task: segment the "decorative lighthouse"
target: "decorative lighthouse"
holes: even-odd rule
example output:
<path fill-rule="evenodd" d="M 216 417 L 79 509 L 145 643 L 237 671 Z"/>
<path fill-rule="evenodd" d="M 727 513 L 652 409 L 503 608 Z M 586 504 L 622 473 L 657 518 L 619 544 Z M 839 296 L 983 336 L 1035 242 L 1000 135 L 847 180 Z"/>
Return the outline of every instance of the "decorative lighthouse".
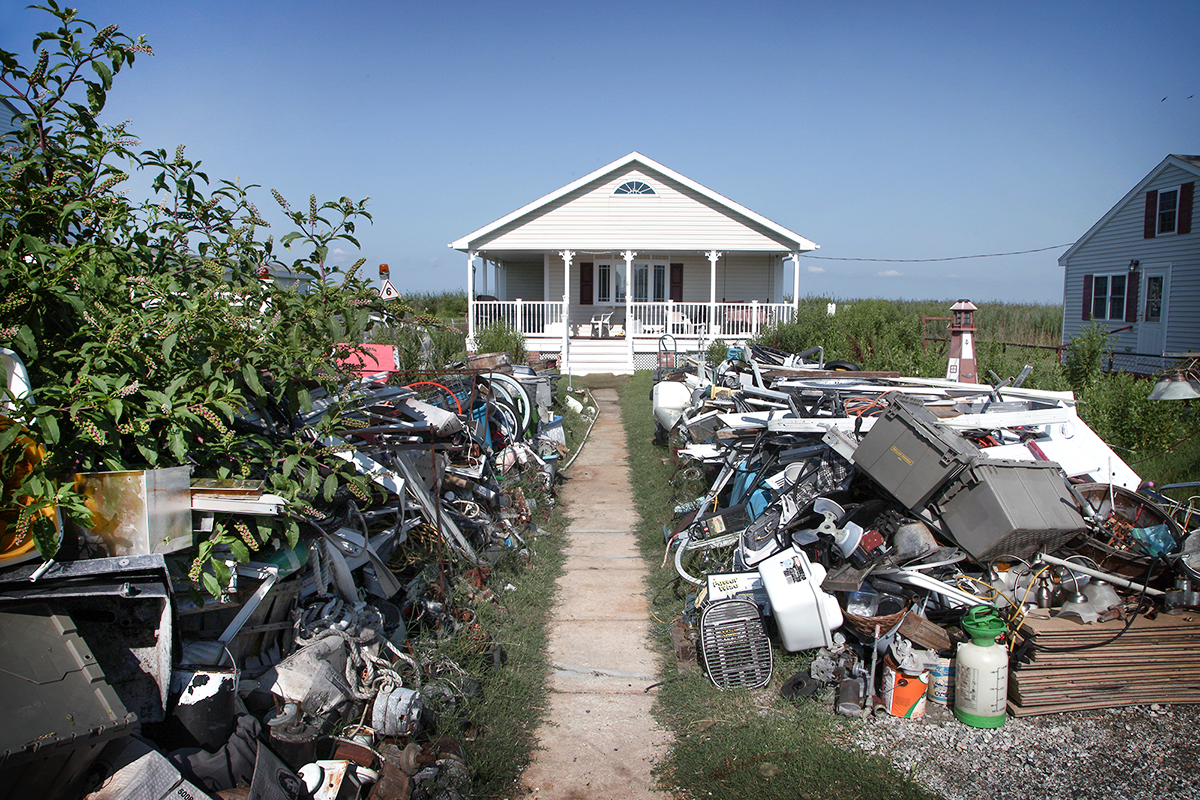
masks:
<path fill-rule="evenodd" d="M 952 320 L 949 326 L 950 342 L 946 380 L 964 383 L 978 383 L 973 337 L 976 330 L 973 314 L 978 308 L 968 300 L 960 300 L 952 306 Z"/>

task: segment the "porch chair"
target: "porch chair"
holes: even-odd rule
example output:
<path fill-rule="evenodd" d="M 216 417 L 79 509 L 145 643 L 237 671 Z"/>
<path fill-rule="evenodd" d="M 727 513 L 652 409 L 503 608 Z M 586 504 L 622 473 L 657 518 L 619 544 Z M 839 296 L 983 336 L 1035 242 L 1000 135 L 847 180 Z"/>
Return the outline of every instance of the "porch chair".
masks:
<path fill-rule="evenodd" d="M 673 334 L 693 335 L 695 331 L 693 323 L 687 315 L 678 311 L 671 311 L 668 315 L 668 319 L 667 332 Z"/>
<path fill-rule="evenodd" d="M 614 313 L 613 309 L 608 311 L 598 313 L 592 316 L 591 321 L 591 337 L 595 338 L 599 336 L 602 337 L 611 331 L 611 319 Z"/>

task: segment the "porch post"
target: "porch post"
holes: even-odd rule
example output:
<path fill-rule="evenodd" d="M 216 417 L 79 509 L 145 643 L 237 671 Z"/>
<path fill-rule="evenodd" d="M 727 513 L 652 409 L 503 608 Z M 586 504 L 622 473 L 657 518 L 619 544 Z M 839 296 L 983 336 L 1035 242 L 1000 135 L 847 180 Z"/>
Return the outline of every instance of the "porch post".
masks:
<path fill-rule="evenodd" d="M 564 262 L 564 286 L 562 315 L 563 329 L 563 336 L 560 369 L 563 373 L 568 373 L 569 329 L 569 280 L 571 264 L 575 252 L 568 250 L 563 250 L 559 252 Z"/>
<path fill-rule="evenodd" d="M 710 336 L 720 329 L 717 328 L 716 301 L 716 289 L 715 285 L 716 275 L 716 265 L 723 253 L 715 250 L 709 250 L 706 255 L 710 261 L 710 281 L 709 320 L 708 331 Z"/>
<path fill-rule="evenodd" d="M 480 283 L 480 293 L 485 295 L 489 294 L 488 287 L 488 272 L 489 260 L 484 257 L 482 266 L 483 268 Z"/>
<path fill-rule="evenodd" d="M 468 339 L 470 347 L 474 347 L 476 331 L 475 321 L 476 317 L 474 277 L 474 263 L 476 255 L 474 251 L 468 251 L 468 258 L 467 292 L 468 298 L 468 319 L 467 323 L 468 331 Z"/>
<path fill-rule="evenodd" d="M 624 328 L 627 347 L 627 363 L 632 369 L 633 361 L 633 343 L 631 306 L 633 289 L 632 263 L 636 252 L 631 250 L 625 250 L 623 255 L 626 267 L 625 323 Z"/>
<path fill-rule="evenodd" d="M 794 265 L 793 276 L 793 320 L 797 317 L 798 313 L 799 290 L 800 284 L 799 269 L 800 271 L 800 252 L 796 251 L 790 255 Z"/>

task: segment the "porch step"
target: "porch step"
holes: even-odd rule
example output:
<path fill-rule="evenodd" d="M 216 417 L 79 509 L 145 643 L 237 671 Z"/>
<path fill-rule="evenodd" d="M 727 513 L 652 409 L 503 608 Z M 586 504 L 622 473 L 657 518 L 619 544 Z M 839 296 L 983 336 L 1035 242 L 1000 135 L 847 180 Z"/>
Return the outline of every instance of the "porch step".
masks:
<path fill-rule="evenodd" d="M 571 339 L 570 344 L 567 372 L 574 375 L 582 375 L 599 373 L 612 374 L 631 374 L 634 370 L 628 359 L 628 346 L 626 341 L 621 339 Z"/>

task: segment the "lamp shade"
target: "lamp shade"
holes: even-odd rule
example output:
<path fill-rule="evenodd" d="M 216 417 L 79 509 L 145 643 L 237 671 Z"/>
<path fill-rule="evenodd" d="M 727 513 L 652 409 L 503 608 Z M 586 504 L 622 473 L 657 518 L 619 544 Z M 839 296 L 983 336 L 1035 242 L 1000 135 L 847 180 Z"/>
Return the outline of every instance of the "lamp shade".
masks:
<path fill-rule="evenodd" d="M 1152 400 L 1188 400 L 1200 398 L 1200 382 L 1195 379 L 1190 379 L 1179 373 L 1163 377 L 1158 381 L 1148 398 Z"/>

